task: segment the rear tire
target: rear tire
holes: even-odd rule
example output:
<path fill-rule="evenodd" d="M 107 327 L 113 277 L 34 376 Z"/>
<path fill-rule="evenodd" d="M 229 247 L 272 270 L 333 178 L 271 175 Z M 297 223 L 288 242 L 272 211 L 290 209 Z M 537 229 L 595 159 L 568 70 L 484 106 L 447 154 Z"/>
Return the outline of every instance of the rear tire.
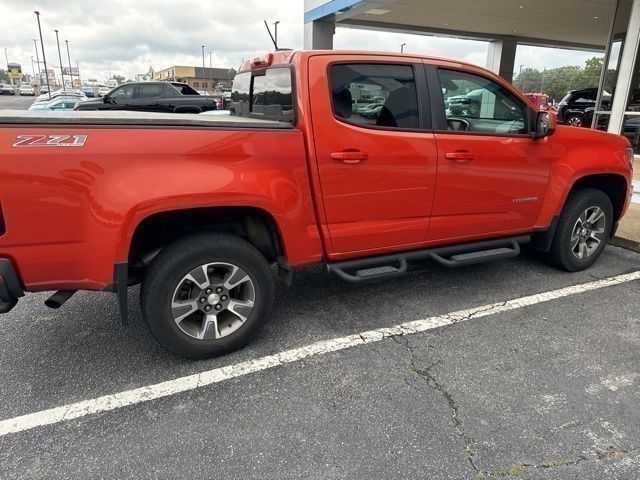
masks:
<path fill-rule="evenodd" d="M 549 260 L 555 266 L 561 269 L 572 272 L 580 271 L 588 268 L 596 262 L 602 253 L 610 236 L 613 225 L 613 208 L 609 197 L 601 190 L 590 188 L 585 188 L 573 192 L 568 199 L 562 212 L 549 254 Z"/>
<path fill-rule="evenodd" d="M 223 234 L 203 234 L 188 237 L 174 243 L 162 251 L 149 267 L 144 279 L 141 292 L 141 306 L 146 323 L 158 342 L 168 350 L 180 356 L 193 359 L 204 359 L 228 353 L 243 347 L 255 337 L 269 317 L 274 297 L 274 279 L 267 261 L 255 247 L 241 238 Z"/>

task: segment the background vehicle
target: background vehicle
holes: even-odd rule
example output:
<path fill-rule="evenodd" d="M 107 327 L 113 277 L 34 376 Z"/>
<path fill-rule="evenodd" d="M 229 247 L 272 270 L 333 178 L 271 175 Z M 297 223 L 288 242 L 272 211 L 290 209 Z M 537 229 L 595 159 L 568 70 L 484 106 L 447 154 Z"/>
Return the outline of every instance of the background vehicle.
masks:
<path fill-rule="evenodd" d="M 76 97 L 79 101 L 88 99 L 82 92 L 75 90 L 64 90 L 60 89 L 53 92 L 49 95 L 49 93 L 41 94 L 36 98 L 35 102 L 48 102 L 53 99 L 61 96 L 68 97 Z"/>
<path fill-rule="evenodd" d="M 200 95 L 187 84 L 163 82 L 141 82 L 137 83 L 128 83 L 121 85 L 99 99 L 85 101 L 78 104 L 75 110 L 118 110 L 175 113 L 198 113 L 217 109 L 217 100 L 213 97 Z"/>
<path fill-rule="evenodd" d="M 102 97 L 108 94 L 111 90 L 111 88 L 105 87 L 99 87 L 98 90 L 98 96 L 101 97 Z"/>
<path fill-rule="evenodd" d="M 89 98 L 94 98 L 96 97 L 96 93 L 94 89 L 91 87 L 83 87 L 81 90 L 84 95 Z"/>
<path fill-rule="evenodd" d="M 75 96 L 58 96 L 47 102 L 36 102 L 30 106 L 28 110 L 35 110 L 42 111 L 46 110 L 59 111 L 73 111 L 75 107 L 79 101 L 79 97 Z"/>
<path fill-rule="evenodd" d="M 555 126 L 553 115 L 536 109 L 512 86 L 488 70 L 456 61 L 387 53 L 323 51 L 303 52 L 281 51 L 248 61 L 235 78 L 229 117 L 130 112 L 63 112 L 42 116 L 35 112 L 0 112 L 0 311 L 9 311 L 26 291 L 59 290 L 46 303 L 58 308 L 78 289 L 116 292 L 123 321 L 127 319 L 127 288 L 141 282 L 141 308 L 147 324 L 160 343 L 176 354 L 199 359 L 235 350 L 249 342 L 267 320 L 274 298 L 274 271 L 288 284 L 296 267 L 324 263 L 328 271 L 351 283 L 390 279 L 405 274 L 410 262 L 428 259 L 451 268 L 516 257 L 525 243 L 543 252 L 550 262 L 567 271 L 585 270 L 597 260 L 629 205 L 634 155 L 626 138 L 594 130 Z M 445 99 L 481 89 L 484 109 L 480 117 L 445 111 Z M 376 120 L 353 112 L 355 89 L 381 92 L 386 99 Z"/>
<path fill-rule="evenodd" d="M 597 88 L 588 88 L 584 89 L 570 91 L 558 104 L 558 122 L 566 125 L 578 127 L 590 127 L 592 122 L 596 104 L 597 92 Z M 611 96 L 608 92 L 603 92 L 603 108 L 606 109 L 610 108 Z"/>
<path fill-rule="evenodd" d="M 5 84 L 0 84 L 0 95 L 15 95 L 15 93 L 14 89 L 11 85 Z"/>
<path fill-rule="evenodd" d="M 28 85 L 24 85 L 20 87 L 19 91 L 19 95 L 22 96 L 35 96 L 35 90 L 33 86 Z"/>

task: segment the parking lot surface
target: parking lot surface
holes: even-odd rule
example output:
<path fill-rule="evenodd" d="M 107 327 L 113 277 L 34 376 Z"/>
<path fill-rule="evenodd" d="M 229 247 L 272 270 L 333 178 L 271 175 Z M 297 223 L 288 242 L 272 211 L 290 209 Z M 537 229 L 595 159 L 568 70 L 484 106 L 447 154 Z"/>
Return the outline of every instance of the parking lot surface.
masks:
<path fill-rule="evenodd" d="M 36 97 L 30 96 L 21 96 L 17 94 L 13 96 L 9 95 L 0 95 L 0 110 L 4 109 L 8 109 L 27 110 L 34 101 Z"/>
<path fill-rule="evenodd" d="M 589 271 L 573 274 L 556 271 L 528 253 L 515 260 L 450 271 L 427 262 L 397 281 L 361 286 L 347 285 L 314 268 L 296 273 L 293 287 L 279 286 L 274 317 L 254 344 L 235 354 L 198 363 L 173 357 L 156 345 L 141 320 L 136 287 L 129 294 L 132 326 L 119 327 L 115 297 L 101 293 L 79 293 L 57 312 L 44 307 L 45 294 L 27 295 L 11 313 L 0 317 L 0 409 L 0 478 L 392 478 L 475 479 L 501 477 L 536 479 L 638 479 L 640 474 L 640 336 L 639 255 L 609 246 L 599 263 Z M 23 416 L 152 385 L 167 381 L 177 385 L 184 377 L 225 367 L 232 375 L 150 401 L 142 397 L 126 406 L 116 404 L 102 411 L 65 409 L 73 417 L 14 431 L 7 427 Z M 333 339 L 352 339 L 347 348 L 322 350 L 284 362 L 265 365 L 264 357 L 310 345 L 325 345 Z M 419 330 L 389 331 L 370 343 L 356 340 L 365 332 L 415 321 L 424 326 L 433 318 L 442 322 Z M 618 284 L 597 283 L 610 277 L 622 279 Z M 447 314 L 482 307 L 461 317 Z M 263 365 L 251 371 L 246 365 Z"/>

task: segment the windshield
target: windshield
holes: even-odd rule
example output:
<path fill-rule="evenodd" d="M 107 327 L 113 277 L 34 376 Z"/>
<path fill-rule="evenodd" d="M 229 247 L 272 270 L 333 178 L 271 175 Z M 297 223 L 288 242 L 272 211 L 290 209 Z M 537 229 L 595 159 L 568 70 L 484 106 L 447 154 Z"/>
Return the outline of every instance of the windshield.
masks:
<path fill-rule="evenodd" d="M 259 118 L 263 118 L 291 123 L 293 122 L 294 115 L 292 89 L 292 74 L 289 68 L 279 67 L 256 72 L 247 72 L 236 75 L 232 89 L 230 110 L 232 115 Z"/>

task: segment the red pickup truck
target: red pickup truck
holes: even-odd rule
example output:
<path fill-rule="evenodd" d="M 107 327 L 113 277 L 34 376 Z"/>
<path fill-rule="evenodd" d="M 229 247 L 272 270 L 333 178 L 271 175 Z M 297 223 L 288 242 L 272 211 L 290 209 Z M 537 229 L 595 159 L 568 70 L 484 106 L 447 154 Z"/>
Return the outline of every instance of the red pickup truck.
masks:
<path fill-rule="evenodd" d="M 230 117 L 107 112 L 74 112 L 40 116 L 35 112 L 0 112 L 0 311 L 8 312 L 25 292 L 58 290 L 46 303 L 58 308 L 77 290 L 115 291 L 126 323 L 127 287 L 141 282 L 141 307 L 149 328 L 162 345 L 179 355 L 201 359 L 245 346 L 267 319 L 272 305 L 276 270 L 289 283 L 296 266 L 323 263 L 328 271 L 351 283 L 387 279 L 406 273 L 408 263 L 427 258 L 451 268 L 517 256 L 524 243 L 547 253 L 550 262 L 571 272 L 587 268 L 598 258 L 628 206 L 632 191 L 633 153 L 626 138 L 601 132 L 556 125 L 547 112 L 538 111 L 516 89 L 489 71 L 457 61 L 386 53 L 319 51 L 301 52 L 285 51 L 248 60 L 234 81 Z M 471 93 L 478 108 L 451 112 L 449 98 Z"/>

